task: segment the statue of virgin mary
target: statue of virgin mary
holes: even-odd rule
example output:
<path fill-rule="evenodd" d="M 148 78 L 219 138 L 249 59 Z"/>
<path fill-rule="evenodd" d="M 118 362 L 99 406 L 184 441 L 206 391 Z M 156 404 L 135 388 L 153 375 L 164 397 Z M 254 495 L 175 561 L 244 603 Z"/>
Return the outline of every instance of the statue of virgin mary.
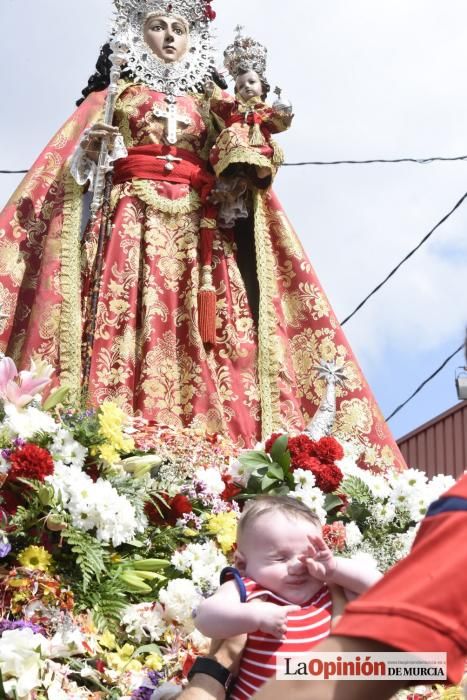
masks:
<path fill-rule="evenodd" d="M 251 446 L 276 431 L 303 431 L 315 414 L 327 389 L 322 363 L 334 363 L 344 377 L 336 386 L 337 406 L 333 434 L 358 442 L 368 466 L 403 465 L 402 458 L 312 267 L 268 181 L 248 180 L 248 215 L 229 228 L 219 227 L 212 195 L 218 186 L 210 158 L 222 125 L 204 85 L 218 81 L 210 27 L 215 15 L 208 0 L 117 0 L 116 31 L 123 33 L 129 53 L 117 87 L 112 127 L 101 127 L 109 84 L 107 53 L 102 53 L 103 81 L 92 80 L 81 105 L 50 141 L 0 215 L 0 349 L 23 369 L 34 355 L 47 360 L 55 367 L 57 382 L 68 386 L 78 402 L 83 380 L 83 340 L 90 317 L 93 284 L 98 273 L 95 327 L 88 370 L 88 404 L 97 405 L 108 398 L 152 424 L 176 427 L 193 426 L 211 434 L 227 434 L 240 447 Z M 90 219 L 82 200 L 96 173 L 92 153 L 100 137 L 114 135 L 109 159 L 114 169 L 108 208 L 108 224 L 99 267 L 96 254 L 103 209 Z M 244 148 L 245 168 L 257 158 L 257 146 Z M 229 165 L 226 161 L 222 177 L 228 183 Z M 200 307 L 209 299 L 208 312 Z"/>

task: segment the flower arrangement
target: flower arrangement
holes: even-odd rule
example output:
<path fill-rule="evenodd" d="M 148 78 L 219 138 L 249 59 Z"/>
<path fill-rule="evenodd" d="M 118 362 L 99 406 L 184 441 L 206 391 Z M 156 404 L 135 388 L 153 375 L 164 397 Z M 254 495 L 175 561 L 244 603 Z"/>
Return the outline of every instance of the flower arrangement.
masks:
<path fill-rule="evenodd" d="M 226 439 L 189 429 L 154 428 L 141 421 L 128 419 L 116 404 L 105 402 L 95 411 L 71 412 L 65 408 L 66 389 L 59 389 L 42 402 L 40 394 L 49 385 L 51 369 L 34 361 L 29 372 L 18 372 L 9 357 L 0 362 L 0 698 L 143 698 L 154 698 L 166 682 L 181 684 L 196 655 L 207 652 L 208 640 L 194 629 L 192 613 L 202 598 L 217 589 L 220 570 L 230 562 L 235 547 L 236 525 L 242 502 L 261 493 L 287 493 L 306 502 L 320 517 L 328 544 L 346 556 L 368 557 L 384 569 L 406 553 L 428 504 L 450 485 L 449 479 L 440 476 L 428 481 L 425 475 L 414 470 L 376 474 L 358 468 L 354 448 L 329 437 L 314 441 L 306 435 L 275 435 L 258 449 L 240 452 Z M 414 691 L 412 700 L 442 697 L 442 691 L 429 688 Z"/>

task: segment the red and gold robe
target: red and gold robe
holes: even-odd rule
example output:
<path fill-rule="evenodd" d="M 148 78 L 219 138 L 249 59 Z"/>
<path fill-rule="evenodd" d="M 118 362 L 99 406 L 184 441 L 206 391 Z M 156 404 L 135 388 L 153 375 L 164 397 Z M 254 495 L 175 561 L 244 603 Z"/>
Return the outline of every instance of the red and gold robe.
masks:
<path fill-rule="evenodd" d="M 334 360 L 345 368 L 346 384 L 339 388 L 335 436 L 359 441 L 365 450 L 365 463 L 376 466 L 403 465 L 403 461 L 309 261 L 272 190 L 253 190 L 254 245 L 259 292 L 259 314 L 257 324 L 253 319 L 243 279 L 238 269 L 233 231 L 217 231 L 214 239 L 213 278 L 217 296 L 217 341 L 214 347 L 203 346 L 198 327 L 197 297 L 200 284 L 199 236 L 201 206 L 198 194 L 187 185 L 136 179 L 114 186 L 112 193 L 112 234 L 106 246 L 98 307 L 97 330 L 92 360 L 89 399 L 94 405 L 113 398 L 129 411 L 159 425 L 196 426 L 207 432 L 229 434 L 239 446 L 249 446 L 276 430 L 303 430 L 315 413 L 326 387 L 315 369 L 320 360 Z M 78 398 L 81 384 L 81 340 L 99 221 L 82 235 L 82 190 L 70 175 L 69 162 L 84 129 L 102 117 L 105 92 L 92 94 L 50 142 L 0 216 L 0 349 L 12 357 L 22 369 L 36 353 L 55 365 L 58 381 L 69 386 Z M 164 96 L 141 85 L 122 84 L 114 122 L 120 129 L 127 147 L 162 142 L 165 123 L 154 115 L 154 105 L 164 106 Z M 177 98 L 177 110 L 189 117 L 191 123 L 180 131 L 177 146 L 192 152 L 207 162 L 219 131 L 205 96 L 194 95 Z"/>

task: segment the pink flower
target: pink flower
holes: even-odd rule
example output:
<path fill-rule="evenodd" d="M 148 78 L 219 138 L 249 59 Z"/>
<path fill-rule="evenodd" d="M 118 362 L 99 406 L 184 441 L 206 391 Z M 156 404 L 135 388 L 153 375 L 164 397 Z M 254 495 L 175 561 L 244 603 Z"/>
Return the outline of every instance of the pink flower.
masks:
<path fill-rule="evenodd" d="M 32 359 L 30 371 L 18 371 L 14 362 L 10 357 L 5 357 L 0 360 L 0 398 L 13 404 L 18 408 L 22 408 L 32 401 L 35 394 L 39 393 L 50 383 L 50 379 L 53 369 L 50 365 L 41 361 L 37 362 Z"/>

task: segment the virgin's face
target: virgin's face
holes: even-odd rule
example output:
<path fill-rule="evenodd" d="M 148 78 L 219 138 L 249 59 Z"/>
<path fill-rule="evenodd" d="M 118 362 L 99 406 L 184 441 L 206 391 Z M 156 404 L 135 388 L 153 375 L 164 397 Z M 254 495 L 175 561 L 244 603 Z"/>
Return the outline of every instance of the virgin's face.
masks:
<path fill-rule="evenodd" d="M 146 21 L 144 27 L 144 38 L 146 43 L 157 57 L 165 63 L 172 63 L 181 60 L 187 51 L 189 40 L 189 35 L 188 28 L 182 20 L 175 17 L 160 15 L 149 17 Z"/>

